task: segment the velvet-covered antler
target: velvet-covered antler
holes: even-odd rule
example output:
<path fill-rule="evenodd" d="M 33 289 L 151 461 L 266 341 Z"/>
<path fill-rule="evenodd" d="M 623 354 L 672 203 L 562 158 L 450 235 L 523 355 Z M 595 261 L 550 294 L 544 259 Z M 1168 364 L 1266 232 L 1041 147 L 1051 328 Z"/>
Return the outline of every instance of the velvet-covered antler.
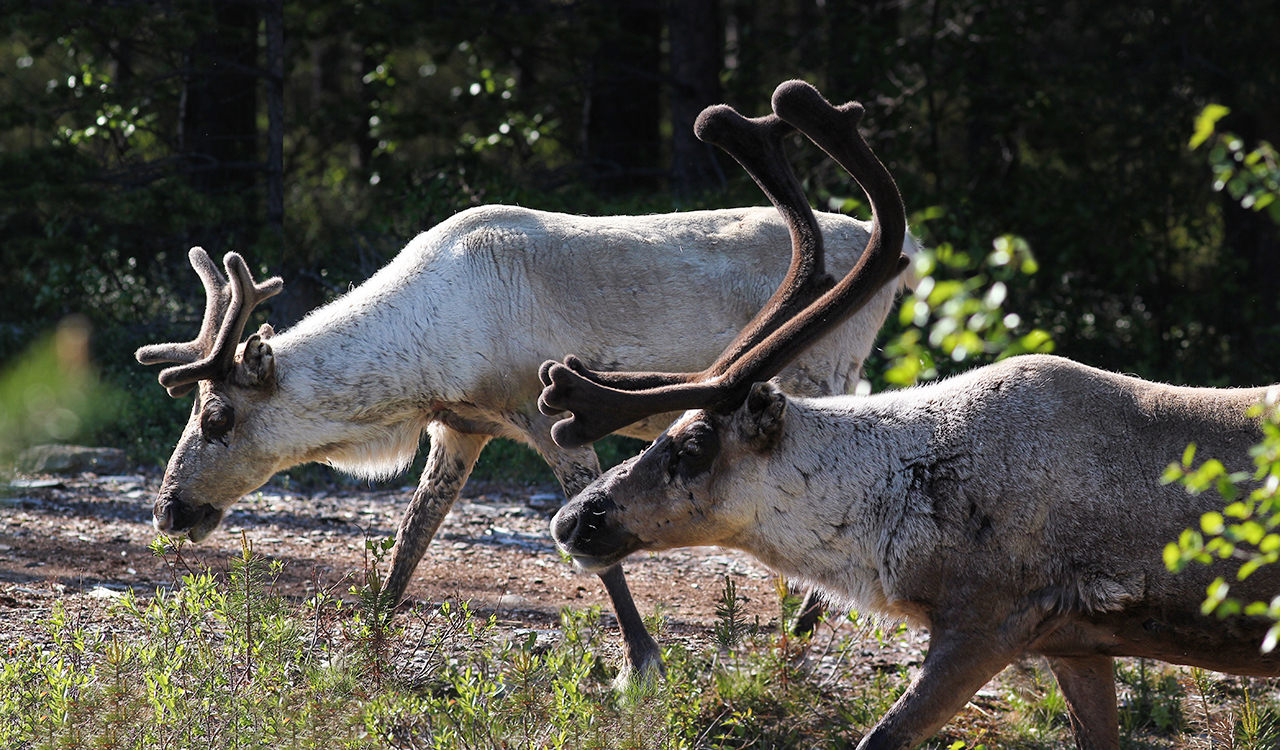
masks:
<path fill-rule="evenodd" d="M 545 414 L 572 413 L 554 425 L 552 435 L 557 443 L 568 448 L 587 444 L 638 420 L 664 412 L 701 408 L 720 411 L 735 408 L 744 401 L 752 383 L 773 377 L 815 341 L 846 320 L 904 268 L 908 260 L 900 251 L 905 235 L 904 208 L 895 183 L 856 129 L 864 108 L 853 102 L 834 108 L 813 87 L 801 81 L 789 81 L 776 88 L 773 99 L 775 115 L 748 120 L 722 104 L 703 111 L 695 130 L 700 138 L 724 148 L 747 169 L 782 215 L 792 238 L 792 262 L 783 284 L 712 366 L 698 373 L 596 373 L 571 355 L 563 363 L 545 362 L 539 374 L 545 387 L 538 403 Z M 794 126 L 825 150 L 857 180 L 869 197 L 875 223 L 867 246 L 855 267 L 833 288 L 824 267 L 821 235 L 811 210 L 781 148 L 781 139 Z"/>
<path fill-rule="evenodd" d="M 263 301 L 280 292 L 283 287 L 282 279 L 274 276 L 257 285 L 241 256 L 233 252 L 227 253 L 223 260 L 228 276 L 222 274 L 206 252 L 201 247 L 192 247 L 188 256 L 206 291 L 206 305 L 200 333 L 190 342 L 156 344 L 140 347 L 134 355 L 144 365 L 172 362 L 180 365 L 162 370 L 158 379 L 172 397 L 181 397 L 190 392 L 199 380 L 217 380 L 223 378 L 231 371 L 240 338 L 254 308 Z"/>

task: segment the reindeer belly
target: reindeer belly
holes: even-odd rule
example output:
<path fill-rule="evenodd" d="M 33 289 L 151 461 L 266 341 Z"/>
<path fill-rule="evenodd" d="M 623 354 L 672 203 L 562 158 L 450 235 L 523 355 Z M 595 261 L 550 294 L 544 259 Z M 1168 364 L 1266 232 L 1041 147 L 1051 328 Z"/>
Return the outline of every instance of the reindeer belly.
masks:
<path fill-rule="evenodd" d="M 1061 625 L 1035 642 L 1028 650 L 1051 657 L 1077 657 L 1098 654 L 1114 657 L 1141 657 L 1235 674 L 1257 676 L 1280 676 L 1280 651 L 1262 655 L 1260 647 L 1269 623 L 1260 617 L 1235 617 L 1219 620 L 1203 615 L 1198 611 L 1187 611 L 1143 605 L 1118 612 L 1095 615 L 1072 615 Z"/>

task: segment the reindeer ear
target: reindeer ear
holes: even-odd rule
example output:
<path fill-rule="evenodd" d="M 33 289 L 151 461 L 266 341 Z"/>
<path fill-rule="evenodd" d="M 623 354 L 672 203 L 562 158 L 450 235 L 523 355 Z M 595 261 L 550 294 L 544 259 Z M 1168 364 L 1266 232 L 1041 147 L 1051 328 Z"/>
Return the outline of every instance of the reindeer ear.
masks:
<path fill-rule="evenodd" d="M 756 450 L 763 451 L 771 449 L 781 436 L 787 403 L 787 398 L 776 386 L 769 382 L 762 382 L 753 384 L 743 408 L 744 418 L 742 422 L 742 428 L 748 443 Z"/>
<path fill-rule="evenodd" d="M 257 332 L 257 335 L 264 339 L 268 339 L 274 336 L 274 329 L 269 323 L 263 323 Z"/>
<path fill-rule="evenodd" d="M 266 340 L 273 332 L 269 325 L 264 325 L 258 332 L 251 335 L 245 343 L 242 358 L 237 368 L 237 379 L 242 386 L 263 388 L 274 383 L 274 358 L 271 346 Z"/>

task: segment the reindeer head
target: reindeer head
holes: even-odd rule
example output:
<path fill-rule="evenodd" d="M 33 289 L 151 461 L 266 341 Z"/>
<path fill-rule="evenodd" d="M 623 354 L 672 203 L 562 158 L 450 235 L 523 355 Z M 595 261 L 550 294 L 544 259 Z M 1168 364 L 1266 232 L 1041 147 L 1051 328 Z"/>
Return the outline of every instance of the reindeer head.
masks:
<path fill-rule="evenodd" d="M 774 115 L 748 120 L 724 105 L 703 111 L 695 126 L 698 136 L 727 150 L 750 173 L 782 215 L 792 238 L 792 264 L 779 289 L 715 363 L 700 373 L 599 373 L 588 370 L 572 354 L 562 363 L 546 362 L 540 372 L 545 388 L 538 404 L 546 414 L 571 413 L 553 427 L 553 437 L 561 446 L 582 446 L 647 415 L 691 409 L 640 455 L 604 474 L 558 512 L 551 525 L 556 542 L 588 570 L 604 570 L 635 550 L 727 542 L 751 519 L 738 517 L 732 497 L 721 497 L 716 488 L 725 478 L 758 469 L 761 463 L 748 458 L 770 452 L 785 432 L 786 398 L 774 387 L 760 383 L 778 374 L 790 361 L 853 314 L 904 268 L 908 259 L 900 253 L 906 229 L 902 200 L 891 177 L 856 130 L 864 109 L 856 102 L 834 107 L 806 82 L 790 81 L 779 86 L 773 97 Z M 863 186 L 873 210 L 874 228 L 866 249 L 850 273 L 834 286 L 823 265 L 822 238 L 802 190 L 783 153 L 781 139 L 795 128 L 821 147 Z"/>
<path fill-rule="evenodd" d="M 772 383 L 754 383 L 741 408 L 726 414 L 708 410 L 687 411 L 641 454 L 612 469 L 582 491 L 556 514 L 552 522 L 553 537 L 585 571 L 600 573 L 636 551 L 707 545 L 734 546 L 734 539 L 754 524 L 759 502 L 719 488 L 755 485 L 749 475 L 760 470 L 781 436 L 788 399 Z"/>
<path fill-rule="evenodd" d="M 202 539 L 218 526 L 227 507 L 240 497 L 265 483 L 278 468 L 277 459 L 254 449 L 251 441 L 237 441 L 237 435 L 245 431 L 246 417 L 275 390 L 275 363 L 270 344 L 271 328 L 265 324 L 242 345 L 238 344 L 254 306 L 281 291 L 283 283 L 277 276 L 257 285 L 242 258 L 234 252 L 224 257 L 225 278 L 202 247 L 191 248 L 188 257 L 206 289 L 206 308 L 199 336 L 190 342 L 148 345 L 138 349 L 135 356 L 141 364 L 179 363 L 160 372 L 159 381 L 175 399 L 198 389 L 191 417 L 169 462 L 152 514 L 156 529 L 166 533 L 187 533 L 194 542 Z"/>

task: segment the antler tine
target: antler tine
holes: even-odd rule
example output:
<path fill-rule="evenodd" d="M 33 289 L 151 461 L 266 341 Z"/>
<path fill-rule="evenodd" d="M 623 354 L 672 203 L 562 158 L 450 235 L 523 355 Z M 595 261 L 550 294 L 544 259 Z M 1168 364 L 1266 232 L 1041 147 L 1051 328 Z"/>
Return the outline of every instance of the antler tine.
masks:
<path fill-rule="evenodd" d="M 220 379 L 231 369 L 238 343 L 254 307 L 283 289 L 283 281 L 278 277 L 273 277 L 257 285 L 241 256 L 233 252 L 227 253 L 223 260 L 228 276 L 223 276 L 203 249 L 196 247 L 189 252 L 190 262 L 204 284 L 206 292 L 206 309 L 200 332 L 196 339 L 183 343 L 150 345 L 140 348 L 135 355 L 140 363 L 179 362 L 180 366 L 164 369 L 159 376 L 159 380 L 173 398 L 186 395 L 200 379 Z"/>
<path fill-rule="evenodd" d="M 900 248 L 905 238 L 906 220 L 902 198 L 892 177 L 856 129 L 864 114 L 864 107 L 856 101 L 833 107 L 814 87 L 803 81 L 793 79 L 778 86 L 772 101 L 775 113 L 798 129 L 826 152 L 859 183 L 868 197 L 875 219 L 867 247 L 852 273 L 845 278 L 851 286 L 858 282 L 854 275 L 867 275 L 871 282 L 866 285 L 868 295 L 873 293 L 903 270 L 909 259 L 899 252 L 896 258 L 888 248 Z M 854 133 L 854 138 L 843 137 L 845 133 Z M 853 309 L 860 308 L 863 303 L 856 302 Z M 875 284 L 876 273 L 883 279 Z"/>
<path fill-rule="evenodd" d="M 134 353 L 140 363 L 147 365 L 167 362 L 188 363 L 194 362 L 201 358 L 211 345 L 218 326 L 231 300 L 231 293 L 225 278 L 202 247 L 191 247 L 188 255 L 189 261 L 200 278 L 206 293 L 206 304 L 200 332 L 194 340 L 182 343 L 165 343 L 143 346 Z"/>
<path fill-rule="evenodd" d="M 863 111 L 854 102 L 836 109 L 805 83 L 793 80 L 777 88 L 774 107 L 788 113 L 785 118 L 812 139 L 820 135 L 824 149 L 842 154 L 836 160 L 852 172 L 867 191 L 876 221 L 872 238 L 857 265 L 841 282 L 807 306 L 826 281 L 821 258 L 820 234 L 797 183 L 798 200 L 774 201 L 793 233 L 793 272 L 807 251 L 814 260 L 810 276 L 797 287 L 798 274 L 789 272 L 786 283 L 720 358 L 703 373 L 641 390 L 618 390 L 583 376 L 576 360 L 567 357 L 565 365 L 545 363 L 540 373 L 546 386 L 539 403 L 545 412 L 570 411 L 572 416 L 557 423 L 551 431 L 556 442 L 566 447 L 585 444 L 638 420 L 657 413 L 694 408 L 718 409 L 734 408 L 744 400 L 751 383 L 773 377 L 808 346 L 852 315 L 884 284 L 904 268 L 908 259 L 889 248 L 900 248 L 906 231 L 902 202 L 891 178 L 855 129 Z M 805 238 L 805 222 L 793 220 L 807 212 L 813 240 Z M 772 200 L 777 192 L 757 178 Z M 776 168 L 765 171 L 774 179 L 780 175 Z M 846 140 L 856 141 L 847 148 L 840 146 Z M 788 164 L 784 173 L 793 176 Z"/>
<path fill-rule="evenodd" d="M 767 338 L 732 364 L 724 374 L 724 396 L 702 408 L 715 409 L 740 403 L 751 383 L 771 378 L 813 343 L 861 309 L 880 288 L 901 273 L 910 261 L 901 251 L 906 231 L 905 209 L 895 181 L 856 129 L 865 109 L 854 101 L 835 108 L 814 87 L 797 79 L 782 83 L 775 91 L 773 103 L 776 112 L 821 147 L 854 177 L 867 195 L 872 208 L 874 222 L 869 242 L 852 270 L 832 289 L 782 325 Z"/>

